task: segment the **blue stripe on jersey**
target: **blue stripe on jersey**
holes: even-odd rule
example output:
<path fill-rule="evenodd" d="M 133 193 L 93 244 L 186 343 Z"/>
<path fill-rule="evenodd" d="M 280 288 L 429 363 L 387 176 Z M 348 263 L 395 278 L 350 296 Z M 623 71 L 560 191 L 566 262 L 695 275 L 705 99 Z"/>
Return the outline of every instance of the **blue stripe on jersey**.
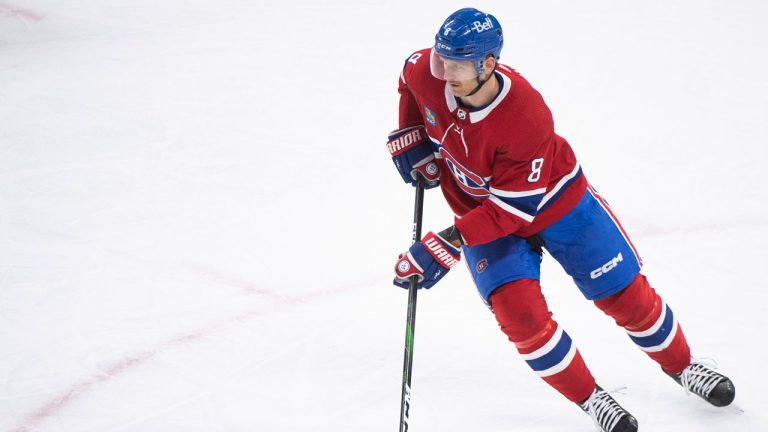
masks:
<path fill-rule="evenodd" d="M 546 370 L 559 364 L 563 361 L 571 348 L 572 340 L 564 330 L 560 339 L 556 345 L 550 351 L 535 359 L 527 360 L 526 361 L 533 370 L 538 372 Z"/>
<path fill-rule="evenodd" d="M 670 334 L 675 329 L 675 324 L 673 314 L 669 306 L 666 306 L 666 315 L 662 324 L 656 332 L 648 336 L 640 337 L 629 335 L 634 342 L 634 343 L 643 348 L 650 348 L 662 345 Z"/>
<path fill-rule="evenodd" d="M 544 193 L 533 195 L 517 197 L 508 197 L 492 193 L 495 197 L 512 207 L 516 208 L 522 212 L 532 216 L 536 215 L 538 206 L 544 196 Z"/>

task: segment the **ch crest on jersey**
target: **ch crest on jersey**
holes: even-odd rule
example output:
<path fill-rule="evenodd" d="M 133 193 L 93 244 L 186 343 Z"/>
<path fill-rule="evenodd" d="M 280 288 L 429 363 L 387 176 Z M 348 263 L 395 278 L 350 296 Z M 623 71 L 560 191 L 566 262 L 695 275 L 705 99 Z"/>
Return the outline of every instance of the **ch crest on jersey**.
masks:
<path fill-rule="evenodd" d="M 457 185 L 465 192 L 471 196 L 480 198 L 489 196 L 489 186 L 484 178 L 468 169 L 461 164 L 442 146 L 440 146 L 439 153 L 446 163 L 454 177 L 457 181 Z"/>

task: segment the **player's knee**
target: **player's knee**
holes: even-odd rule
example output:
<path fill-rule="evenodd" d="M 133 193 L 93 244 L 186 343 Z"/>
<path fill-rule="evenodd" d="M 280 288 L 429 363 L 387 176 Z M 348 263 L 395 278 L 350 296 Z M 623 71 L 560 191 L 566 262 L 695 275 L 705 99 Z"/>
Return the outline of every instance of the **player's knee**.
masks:
<path fill-rule="evenodd" d="M 644 275 L 638 273 L 629 285 L 622 290 L 606 298 L 594 301 L 595 305 L 605 313 L 615 319 L 617 324 L 626 327 L 634 327 L 642 324 L 656 314 L 661 305 L 661 300 L 649 283 Z"/>
<path fill-rule="evenodd" d="M 551 315 L 549 311 L 538 281 L 530 279 L 523 279 L 505 284 L 495 290 L 490 298 L 492 307 L 499 326 L 512 342 L 517 344 L 535 337 L 539 333 L 550 327 Z"/>

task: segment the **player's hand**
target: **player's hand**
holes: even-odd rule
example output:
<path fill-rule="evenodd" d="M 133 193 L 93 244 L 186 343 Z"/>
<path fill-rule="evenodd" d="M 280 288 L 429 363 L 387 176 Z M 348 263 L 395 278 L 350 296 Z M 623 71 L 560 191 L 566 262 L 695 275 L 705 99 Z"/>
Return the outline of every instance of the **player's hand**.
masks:
<path fill-rule="evenodd" d="M 416 126 L 395 131 L 390 133 L 387 145 L 395 165 L 405 182 L 416 186 L 418 172 L 425 178 L 425 188 L 429 189 L 439 184 L 440 171 L 434 160 L 435 158 L 431 144 L 427 138 L 424 126 Z"/>
<path fill-rule="evenodd" d="M 420 242 L 414 243 L 407 252 L 400 254 L 395 269 L 396 275 L 393 284 L 407 289 L 410 285 L 410 277 L 416 276 L 419 283 L 419 288 L 430 288 L 438 282 L 460 259 L 460 250 L 433 232 L 429 232 Z"/>

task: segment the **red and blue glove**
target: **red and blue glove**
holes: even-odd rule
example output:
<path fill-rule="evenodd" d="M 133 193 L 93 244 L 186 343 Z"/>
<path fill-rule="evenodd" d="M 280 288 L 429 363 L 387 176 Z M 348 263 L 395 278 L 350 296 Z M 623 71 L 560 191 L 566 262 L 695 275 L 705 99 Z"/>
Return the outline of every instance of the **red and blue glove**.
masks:
<path fill-rule="evenodd" d="M 413 244 L 408 251 L 400 255 L 396 264 L 394 284 L 407 289 L 410 285 L 410 278 L 416 275 L 420 288 L 429 289 L 434 285 L 456 264 L 460 261 L 460 250 L 438 235 L 430 231 L 421 241 Z"/>
<path fill-rule="evenodd" d="M 431 144 L 427 137 L 425 127 L 420 125 L 391 132 L 387 144 L 388 149 L 395 165 L 405 182 L 415 186 L 417 182 L 417 171 L 426 179 L 425 188 L 429 189 L 439 184 L 440 171 L 434 160 L 435 158 Z"/>

